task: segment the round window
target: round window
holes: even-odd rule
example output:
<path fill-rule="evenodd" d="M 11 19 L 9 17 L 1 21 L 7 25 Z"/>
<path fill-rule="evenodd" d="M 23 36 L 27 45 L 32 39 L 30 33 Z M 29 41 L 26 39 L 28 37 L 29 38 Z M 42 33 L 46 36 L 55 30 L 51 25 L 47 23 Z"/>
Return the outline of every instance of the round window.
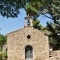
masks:
<path fill-rule="evenodd" d="M 27 35 L 27 38 L 30 39 L 32 37 L 29 35 Z"/>

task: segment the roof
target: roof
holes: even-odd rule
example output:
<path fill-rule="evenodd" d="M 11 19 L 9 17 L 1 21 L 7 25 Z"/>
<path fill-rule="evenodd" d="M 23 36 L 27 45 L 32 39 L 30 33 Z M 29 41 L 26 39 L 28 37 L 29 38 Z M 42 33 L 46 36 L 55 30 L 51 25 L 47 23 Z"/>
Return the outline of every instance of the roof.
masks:
<path fill-rule="evenodd" d="M 15 31 L 8 33 L 7 36 L 13 33 L 17 33 L 15 32 L 19 31 L 23 32 L 28 30 L 29 32 L 29 30 L 38 31 L 42 33 L 43 35 L 44 33 L 44 32 L 40 30 L 36 29 L 32 27 L 25 27 L 20 29 L 19 29 Z"/>

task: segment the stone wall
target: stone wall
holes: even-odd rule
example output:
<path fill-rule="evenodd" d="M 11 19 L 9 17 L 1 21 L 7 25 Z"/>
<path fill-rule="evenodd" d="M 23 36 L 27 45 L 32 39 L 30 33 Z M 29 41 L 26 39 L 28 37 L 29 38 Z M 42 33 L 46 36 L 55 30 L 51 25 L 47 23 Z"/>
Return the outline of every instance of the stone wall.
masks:
<path fill-rule="evenodd" d="M 35 29 L 31 27 L 25 27 L 25 28 L 18 30 L 8 34 L 7 37 L 7 41 L 8 55 L 8 60 L 25 60 L 25 48 L 27 45 L 31 45 L 33 48 L 33 60 L 45 60 L 49 59 L 49 50 L 48 37 L 44 35 L 45 34 L 41 31 Z M 30 35 L 31 37 L 29 40 L 27 37 L 27 35 Z"/>
<path fill-rule="evenodd" d="M 60 60 L 60 50 L 55 50 L 57 51 L 51 51 L 50 54 L 50 60 Z"/>

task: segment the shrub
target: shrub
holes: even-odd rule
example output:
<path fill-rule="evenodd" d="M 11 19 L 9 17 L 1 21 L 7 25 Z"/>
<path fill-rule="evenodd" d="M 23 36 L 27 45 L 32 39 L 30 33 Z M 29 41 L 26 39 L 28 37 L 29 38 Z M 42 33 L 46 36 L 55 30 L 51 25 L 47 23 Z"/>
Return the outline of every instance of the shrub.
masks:
<path fill-rule="evenodd" d="M 4 55 L 2 54 L 4 53 L 0 52 L 0 60 L 3 60 L 2 56 Z"/>
<path fill-rule="evenodd" d="M 7 58 L 7 51 L 6 51 L 4 52 L 3 53 L 3 58 Z"/>

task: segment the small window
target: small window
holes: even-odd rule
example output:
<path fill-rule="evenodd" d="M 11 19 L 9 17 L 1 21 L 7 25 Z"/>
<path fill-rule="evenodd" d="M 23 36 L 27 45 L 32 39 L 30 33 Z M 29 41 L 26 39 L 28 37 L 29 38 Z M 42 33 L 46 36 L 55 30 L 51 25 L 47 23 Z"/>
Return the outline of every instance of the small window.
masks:
<path fill-rule="evenodd" d="M 30 39 L 32 37 L 29 35 L 27 35 L 27 38 Z"/>

